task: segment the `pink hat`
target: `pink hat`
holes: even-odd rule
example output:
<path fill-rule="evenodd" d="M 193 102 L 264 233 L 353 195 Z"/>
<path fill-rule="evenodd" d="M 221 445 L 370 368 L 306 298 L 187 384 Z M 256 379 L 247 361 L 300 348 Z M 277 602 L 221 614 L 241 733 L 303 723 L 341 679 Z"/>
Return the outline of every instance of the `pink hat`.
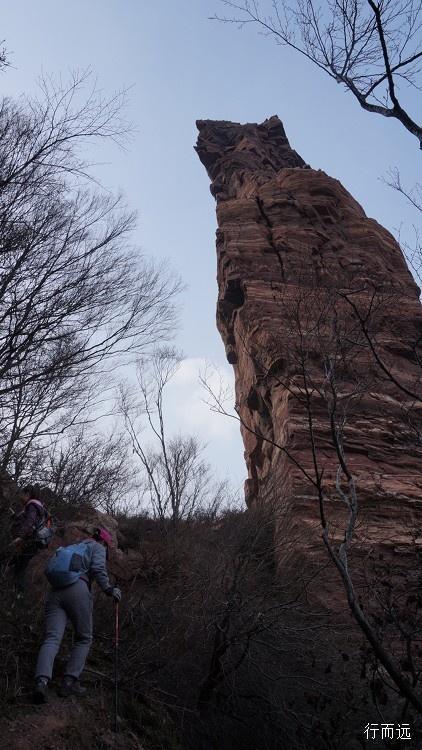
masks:
<path fill-rule="evenodd" d="M 111 546 L 113 541 L 113 539 L 111 535 L 106 529 L 101 527 L 101 528 L 96 529 L 94 533 L 94 538 L 99 541 L 105 542 L 106 546 Z"/>

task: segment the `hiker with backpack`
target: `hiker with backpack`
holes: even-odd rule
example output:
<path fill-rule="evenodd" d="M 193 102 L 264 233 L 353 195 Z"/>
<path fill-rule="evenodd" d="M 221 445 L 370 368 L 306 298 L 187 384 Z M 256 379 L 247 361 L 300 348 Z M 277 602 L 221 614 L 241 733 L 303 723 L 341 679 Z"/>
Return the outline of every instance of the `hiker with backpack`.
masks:
<path fill-rule="evenodd" d="M 53 533 L 49 526 L 50 516 L 34 486 L 28 485 L 21 491 L 21 498 L 24 508 L 16 517 L 12 530 L 14 538 L 10 545 L 14 550 L 14 555 L 10 563 L 13 568 L 16 589 L 21 595 L 26 586 L 25 574 L 30 561 L 39 551 L 47 546 Z"/>
<path fill-rule="evenodd" d="M 84 668 L 92 641 L 92 621 L 93 601 L 91 589 L 94 580 L 106 595 L 111 596 L 116 603 L 122 598 L 120 589 L 110 584 L 107 569 L 108 551 L 112 541 L 110 533 L 105 528 L 98 528 L 92 537 L 78 543 L 58 548 L 48 563 L 45 572 L 52 587 L 47 596 L 45 638 L 38 655 L 36 670 L 34 699 L 35 703 L 43 703 L 47 701 L 48 684 L 52 676 L 54 661 L 60 646 L 68 619 L 74 628 L 75 640 L 59 691 L 60 697 L 66 697 L 72 694 L 81 696 L 86 693 L 86 689 L 80 685 L 79 678 Z"/>

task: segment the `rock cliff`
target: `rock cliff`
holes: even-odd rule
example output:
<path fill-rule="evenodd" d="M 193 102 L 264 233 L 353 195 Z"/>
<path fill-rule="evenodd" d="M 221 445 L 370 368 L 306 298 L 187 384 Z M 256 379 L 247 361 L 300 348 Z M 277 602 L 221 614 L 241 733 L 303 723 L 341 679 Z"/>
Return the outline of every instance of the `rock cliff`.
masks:
<path fill-rule="evenodd" d="M 394 237 L 370 217 L 338 181 L 319 170 L 311 169 L 289 145 L 282 123 L 275 115 L 261 124 L 240 124 L 223 121 L 198 121 L 199 136 L 196 150 L 211 179 L 211 191 L 217 202 L 218 327 L 235 374 L 237 410 L 240 418 L 248 475 L 245 490 L 247 504 L 274 501 L 280 512 L 280 521 L 303 539 L 321 539 L 320 511 L 316 484 L 320 479 L 330 533 L 341 538 L 347 522 L 341 495 L 346 476 L 339 466 L 341 452 L 354 479 L 360 515 L 354 538 L 367 552 L 373 545 L 402 553 L 422 544 L 422 480 L 420 474 L 421 356 L 422 314 L 418 290 Z"/>

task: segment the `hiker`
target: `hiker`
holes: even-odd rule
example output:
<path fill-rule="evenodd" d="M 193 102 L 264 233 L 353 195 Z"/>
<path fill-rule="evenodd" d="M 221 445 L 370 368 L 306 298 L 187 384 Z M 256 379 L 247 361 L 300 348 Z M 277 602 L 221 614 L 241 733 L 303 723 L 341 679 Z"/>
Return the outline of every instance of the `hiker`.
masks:
<path fill-rule="evenodd" d="M 25 574 L 30 561 L 45 545 L 37 538 L 37 531 L 43 524 L 48 515 L 36 489 L 31 485 L 24 487 L 21 493 L 21 498 L 24 508 L 17 516 L 12 528 L 14 538 L 10 545 L 14 550 L 15 554 L 10 562 L 13 568 L 16 589 L 21 596 L 26 586 Z"/>
<path fill-rule="evenodd" d="M 79 678 L 84 668 L 92 641 L 92 617 L 93 603 L 91 591 L 91 583 L 95 580 L 105 594 L 112 597 L 116 603 L 122 598 L 120 589 L 110 584 L 106 564 L 112 537 L 106 529 L 98 528 L 91 537 L 79 543 L 58 549 L 47 565 L 46 575 L 52 586 L 47 596 L 45 638 L 39 653 L 36 667 L 34 701 L 38 703 L 45 703 L 47 699 L 48 683 L 52 676 L 54 661 L 62 640 L 68 619 L 74 628 L 75 640 L 58 693 L 62 698 L 73 694 L 81 697 L 87 690 L 80 685 Z"/>

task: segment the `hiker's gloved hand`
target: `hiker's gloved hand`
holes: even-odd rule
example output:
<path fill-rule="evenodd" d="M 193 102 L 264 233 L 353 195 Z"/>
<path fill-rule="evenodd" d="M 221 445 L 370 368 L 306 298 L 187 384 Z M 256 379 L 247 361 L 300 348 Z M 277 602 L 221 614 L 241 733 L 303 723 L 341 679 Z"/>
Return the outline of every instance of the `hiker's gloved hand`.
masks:
<path fill-rule="evenodd" d="M 111 595 L 116 602 L 120 602 L 122 596 L 120 588 L 116 587 L 113 587 Z"/>
<path fill-rule="evenodd" d="M 116 602 L 120 602 L 121 598 L 121 592 L 120 588 L 116 587 L 110 587 L 107 591 L 106 593 L 113 598 Z"/>

